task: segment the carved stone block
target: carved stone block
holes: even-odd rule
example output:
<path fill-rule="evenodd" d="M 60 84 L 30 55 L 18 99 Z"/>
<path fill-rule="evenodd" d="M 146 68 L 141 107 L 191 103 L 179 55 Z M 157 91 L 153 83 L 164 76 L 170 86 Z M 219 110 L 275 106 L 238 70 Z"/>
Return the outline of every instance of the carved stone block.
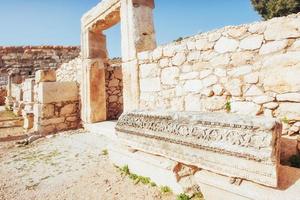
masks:
<path fill-rule="evenodd" d="M 277 170 L 279 163 L 279 144 L 282 125 L 275 119 L 228 114 L 224 113 L 175 112 L 163 113 L 154 112 L 132 111 L 134 112 L 124 113 L 119 119 L 116 126 L 116 131 L 119 138 L 123 143 L 136 149 L 169 158 L 188 165 L 193 165 L 213 172 L 232 177 L 235 177 L 252 181 L 268 186 L 277 187 L 278 181 L 278 174 Z"/>

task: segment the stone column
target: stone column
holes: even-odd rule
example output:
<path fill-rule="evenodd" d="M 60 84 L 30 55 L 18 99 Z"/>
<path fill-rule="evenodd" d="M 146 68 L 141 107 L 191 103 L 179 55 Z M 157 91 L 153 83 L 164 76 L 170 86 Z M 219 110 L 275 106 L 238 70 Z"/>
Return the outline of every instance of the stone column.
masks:
<path fill-rule="evenodd" d="M 124 86 L 123 91 L 124 111 L 127 111 L 137 109 L 139 106 L 139 96 L 140 91 L 139 86 L 139 73 L 137 57 L 137 53 L 149 50 L 153 50 L 156 46 L 155 34 L 154 27 L 153 18 L 154 0 L 121 0 L 121 27 L 122 49 L 122 56 L 123 84 Z"/>
<path fill-rule="evenodd" d="M 12 109 L 13 104 L 12 91 L 12 75 L 13 74 L 9 73 L 7 87 L 7 95 L 5 100 L 5 104 L 7 108 Z"/>
<path fill-rule="evenodd" d="M 105 71 L 104 64 L 107 60 L 106 37 L 101 30 L 93 29 L 95 30 L 84 30 L 82 34 L 82 42 L 83 68 L 82 70 L 83 72 L 81 88 L 81 95 L 82 109 L 81 117 L 84 123 L 93 123 L 107 120 L 106 119 L 106 100 L 105 77 Z"/>

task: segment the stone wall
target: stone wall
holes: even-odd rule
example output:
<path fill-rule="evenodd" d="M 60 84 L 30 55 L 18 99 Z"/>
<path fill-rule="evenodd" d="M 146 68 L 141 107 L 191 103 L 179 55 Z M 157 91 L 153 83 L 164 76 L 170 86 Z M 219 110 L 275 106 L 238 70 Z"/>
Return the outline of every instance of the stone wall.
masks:
<path fill-rule="evenodd" d="M 152 51 L 143 52 L 139 53 L 140 109 L 158 109 L 182 111 L 228 112 L 251 115 L 261 115 L 280 118 L 284 123 L 284 133 L 294 134 L 299 132 L 300 108 L 300 14 L 298 14 L 247 25 L 228 27 L 187 38 L 182 41 L 159 47 Z"/>
<path fill-rule="evenodd" d="M 111 64 L 106 67 L 105 74 L 106 82 L 105 80 L 106 86 L 106 93 L 107 113 L 107 118 L 108 120 L 117 119 L 122 114 L 123 110 L 123 95 L 122 70 L 120 62 L 119 63 Z"/>
<path fill-rule="evenodd" d="M 82 58 L 79 57 L 72 60 L 67 63 L 62 64 L 60 68 L 56 70 L 57 81 L 59 82 L 70 81 L 74 81 L 80 84 L 82 76 Z"/>
<path fill-rule="evenodd" d="M 107 119 L 110 120 L 116 119 L 122 114 L 123 110 L 123 87 L 122 78 L 121 59 L 115 59 L 113 60 L 109 60 L 105 67 L 105 75 L 106 97 Z M 69 62 L 63 64 L 60 68 L 56 70 L 57 80 L 59 82 L 71 81 L 75 81 L 79 86 L 82 81 L 82 58 L 79 57 Z"/>
<path fill-rule="evenodd" d="M 7 94 L 6 88 L 4 87 L 0 87 L 0 105 L 4 105 L 5 103 L 5 98 Z"/>
<path fill-rule="evenodd" d="M 55 69 L 59 68 L 61 64 L 69 61 L 75 58 L 79 55 L 80 49 L 79 47 L 74 47 L 52 46 L 22 46 L 20 47 L 0 47 L 0 74 L 5 75 L 7 71 L 12 70 L 21 75 L 22 79 L 23 80 L 29 76 L 34 74 L 36 70 L 43 69 Z"/>

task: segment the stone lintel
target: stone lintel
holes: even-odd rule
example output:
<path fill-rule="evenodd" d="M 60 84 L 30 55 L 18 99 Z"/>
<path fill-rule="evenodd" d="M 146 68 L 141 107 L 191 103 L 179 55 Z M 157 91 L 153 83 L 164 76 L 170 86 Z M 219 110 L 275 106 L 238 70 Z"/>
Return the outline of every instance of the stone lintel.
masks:
<path fill-rule="evenodd" d="M 217 173 L 231 177 L 235 177 L 252 181 L 268 186 L 277 187 L 278 181 L 278 174 L 277 170 L 279 163 L 279 146 L 281 130 L 281 123 L 272 118 L 254 117 L 221 113 L 178 112 L 173 112 L 166 113 L 154 112 L 133 111 L 124 114 L 120 117 L 116 126 L 117 135 L 123 143 L 135 149 L 154 154 L 164 156 L 182 163 L 199 167 Z"/>

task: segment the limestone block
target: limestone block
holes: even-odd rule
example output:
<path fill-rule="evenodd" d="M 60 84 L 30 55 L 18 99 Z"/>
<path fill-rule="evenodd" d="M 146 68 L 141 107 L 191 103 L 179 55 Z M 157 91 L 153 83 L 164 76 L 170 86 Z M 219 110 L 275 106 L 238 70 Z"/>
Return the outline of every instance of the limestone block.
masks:
<path fill-rule="evenodd" d="M 25 113 L 27 114 L 23 115 L 24 120 L 23 127 L 24 129 L 28 130 L 32 128 L 33 128 L 34 122 L 34 117 L 33 113 Z"/>
<path fill-rule="evenodd" d="M 214 95 L 214 93 L 212 89 L 210 88 L 206 88 L 202 90 L 201 93 L 203 95 L 207 97 L 210 97 Z"/>
<path fill-rule="evenodd" d="M 201 39 L 196 40 L 196 49 L 202 51 L 203 51 L 213 48 L 214 44 L 214 43 L 209 42 L 208 40 L 204 38 L 199 38 Z"/>
<path fill-rule="evenodd" d="M 255 85 L 253 85 L 245 92 L 244 96 L 249 97 L 254 96 L 258 96 L 263 95 L 263 91 Z"/>
<path fill-rule="evenodd" d="M 240 52 L 233 52 L 231 57 L 231 61 L 230 63 L 234 66 L 246 65 L 247 64 L 252 62 L 255 55 L 255 52 L 251 51 L 244 51 Z"/>
<path fill-rule="evenodd" d="M 213 86 L 213 91 L 215 95 L 220 96 L 224 94 L 222 93 L 226 92 L 224 90 L 224 88 L 221 84 L 217 84 Z"/>
<path fill-rule="evenodd" d="M 236 77 L 250 73 L 252 70 L 252 66 L 250 65 L 243 65 L 245 66 L 240 66 L 233 69 L 229 71 L 228 70 L 228 75 L 235 77 Z"/>
<path fill-rule="evenodd" d="M 275 115 L 280 118 L 286 118 L 290 120 L 300 120 L 300 103 L 280 103 L 278 108 L 275 111 Z"/>
<path fill-rule="evenodd" d="M 271 103 L 266 103 L 262 106 L 265 108 L 273 110 L 277 108 L 278 108 L 279 104 L 275 102 L 269 102 Z"/>
<path fill-rule="evenodd" d="M 224 35 L 228 35 L 234 38 L 238 38 L 244 35 L 245 35 L 246 31 L 247 33 L 247 28 L 243 26 L 239 26 L 235 27 L 231 27 L 226 31 L 222 34 Z"/>
<path fill-rule="evenodd" d="M 187 46 L 188 50 L 195 50 L 196 49 L 196 45 L 195 41 L 190 40 L 188 41 L 187 42 Z"/>
<path fill-rule="evenodd" d="M 300 90 L 300 80 L 298 74 L 300 74 L 300 52 L 286 52 L 288 53 L 273 56 L 266 58 L 263 63 L 263 67 L 260 76 L 263 84 L 266 91 L 271 91 L 279 93 L 283 93 L 288 91 L 291 92 L 296 92 Z"/>
<path fill-rule="evenodd" d="M 252 73 L 244 76 L 244 80 L 245 82 L 250 84 L 254 84 L 258 83 L 259 79 L 259 77 L 258 73 Z"/>
<path fill-rule="evenodd" d="M 286 101 L 293 102 L 300 102 L 300 93 L 285 93 L 283 94 L 279 94 L 276 96 L 276 100 L 282 102 Z"/>
<path fill-rule="evenodd" d="M 107 86 L 111 87 L 115 87 L 119 86 L 120 81 L 117 79 L 113 79 L 109 81 L 109 85 Z"/>
<path fill-rule="evenodd" d="M 259 53 L 260 55 L 264 55 L 272 53 L 279 51 L 280 51 L 286 48 L 288 44 L 288 40 L 280 40 L 282 41 L 277 41 L 269 42 L 265 44 L 264 43 L 260 49 Z"/>
<path fill-rule="evenodd" d="M 153 50 L 152 56 L 153 60 L 159 60 L 163 55 L 163 51 L 162 47 L 157 47 L 157 48 Z"/>
<path fill-rule="evenodd" d="M 226 90 L 228 90 L 229 93 L 233 96 L 241 96 L 242 92 L 242 84 L 240 80 L 238 79 L 234 79 L 229 81 L 228 82 L 225 86 Z"/>
<path fill-rule="evenodd" d="M 155 112 L 135 111 L 123 114 L 119 119 L 116 126 L 116 133 L 121 142 L 137 150 L 163 156 L 187 165 L 192 165 L 205 170 L 231 177 L 235 177 L 252 181 L 264 185 L 274 187 L 278 187 L 279 148 L 280 142 L 281 124 L 277 119 L 220 113 L 182 112 Z"/>
<path fill-rule="evenodd" d="M 226 98 L 224 97 L 215 97 L 217 96 L 209 98 L 208 98 L 204 100 L 201 99 L 202 105 L 204 107 L 205 111 L 213 112 L 222 110 L 222 108 L 223 110 L 226 103 Z"/>
<path fill-rule="evenodd" d="M 203 109 L 203 107 L 200 100 L 200 97 L 196 95 L 189 95 L 185 97 L 185 110 L 188 111 L 202 111 Z"/>
<path fill-rule="evenodd" d="M 264 33 L 264 32 L 266 28 L 266 22 L 258 22 L 256 23 L 250 24 L 248 28 L 248 31 L 251 33 L 255 33 L 259 34 Z"/>
<path fill-rule="evenodd" d="M 78 100 L 78 89 L 76 83 L 77 82 L 43 82 L 38 85 L 37 92 L 38 93 L 37 98 L 38 102 L 41 103 L 45 104 L 50 103 L 68 101 L 74 101 Z"/>
<path fill-rule="evenodd" d="M 41 120 L 40 124 L 43 126 L 51 125 L 56 124 L 62 123 L 65 122 L 65 118 L 63 117 L 59 117 L 61 118 L 53 118 Z"/>
<path fill-rule="evenodd" d="M 265 117 L 269 117 L 272 118 L 273 116 L 273 110 L 268 109 L 264 109 L 264 113 L 263 113 Z"/>
<path fill-rule="evenodd" d="M 56 74 L 55 70 L 38 70 L 35 74 L 35 83 L 46 82 L 55 82 L 56 80 Z"/>
<path fill-rule="evenodd" d="M 156 77 L 158 76 L 160 71 L 157 65 L 158 64 L 152 63 L 154 64 L 144 64 L 140 65 L 140 74 L 141 78 Z"/>
<path fill-rule="evenodd" d="M 300 39 L 298 39 L 292 44 L 291 49 L 292 50 L 300 50 Z"/>
<path fill-rule="evenodd" d="M 169 66 L 169 59 L 168 58 L 164 58 L 159 61 L 159 65 L 161 68 Z"/>
<path fill-rule="evenodd" d="M 192 51 L 191 53 L 190 51 L 187 57 L 187 61 L 198 61 L 200 59 L 200 55 L 201 55 L 200 51 Z"/>
<path fill-rule="evenodd" d="M 253 98 L 252 101 L 256 103 L 257 104 L 264 104 L 274 101 L 274 98 L 266 95 L 262 95 L 264 96 L 258 96 Z"/>
<path fill-rule="evenodd" d="M 65 105 L 61 108 L 60 113 L 61 117 L 63 114 L 63 116 L 65 115 L 69 115 L 75 112 L 77 110 L 76 106 L 77 108 L 76 104 L 67 104 Z"/>
<path fill-rule="evenodd" d="M 111 103 L 112 102 L 117 102 L 118 100 L 118 96 L 114 95 L 110 96 L 109 95 L 109 100 L 107 100 Z"/>
<path fill-rule="evenodd" d="M 239 44 L 239 42 L 238 41 L 234 39 L 230 39 L 226 37 L 221 37 L 216 43 L 215 47 L 214 47 L 217 52 L 220 53 L 232 52 L 236 50 Z"/>
<path fill-rule="evenodd" d="M 37 103 L 37 106 L 41 108 L 41 117 L 44 118 L 50 118 L 54 116 L 55 114 L 55 109 L 53 104 L 48 104 L 38 105 Z M 35 114 L 36 115 L 37 115 L 36 111 Z"/>
<path fill-rule="evenodd" d="M 195 72 L 182 73 L 180 74 L 179 79 L 180 80 L 188 80 L 197 78 L 199 76 L 199 72 L 197 72 L 193 71 Z"/>
<path fill-rule="evenodd" d="M 170 104 L 171 102 L 171 110 L 178 111 L 183 111 L 184 109 L 184 98 L 182 97 L 180 98 L 172 98 Z"/>
<path fill-rule="evenodd" d="M 140 82 L 140 90 L 143 92 L 152 92 L 159 91 L 161 90 L 161 86 L 160 79 L 158 78 L 147 78 L 145 79 L 141 79 Z"/>
<path fill-rule="evenodd" d="M 149 60 L 150 59 L 149 52 L 150 51 L 142 51 L 144 52 L 139 52 L 138 55 L 138 59 L 141 60 Z"/>
<path fill-rule="evenodd" d="M 200 71 L 199 78 L 201 79 L 205 78 L 212 74 L 212 69 L 203 69 Z"/>
<path fill-rule="evenodd" d="M 226 69 L 220 68 L 215 68 L 214 74 L 220 77 L 226 77 L 227 73 Z"/>
<path fill-rule="evenodd" d="M 209 42 L 214 42 L 220 39 L 221 35 L 221 33 L 217 32 L 212 32 L 214 33 L 210 33 L 208 37 Z"/>
<path fill-rule="evenodd" d="M 119 68 L 114 70 L 114 78 L 121 80 L 122 80 L 123 77 L 122 72 L 122 68 L 121 67 Z"/>
<path fill-rule="evenodd" d="M 184 85 L 184 90 L 188 92 L 200 92 L 203 87 L 201 80 L 188 80 Z"/>
<path fill-rule="evenodd" d="M 254 116 L 258 114 L 260 110 L 260 106 L 252 102 L 241 102 L 237 101 L 235 102 L 231 102 L 231 112 L 234 113 L 245 115 L 250 115 Z"/>
<path fill-rule="evenodd" d="M 170 85 L 177 84 L 178 82 L 179 72 L 179 68 L 175 67 L 167 67 L 169 68 L 164 68 L 162 71 L 161 76 L 161 80 L 162 84 Z"/>
<path fill-rule="evenodd" d="M 203 87 L 208 87 L 213 85 L 217 83 L 218 81 L 218 80 L 217 76 L 213 75 L 211 75 L 207 77 L 203 79 L 202 78 L 202 83 Z"/>
<path fill-rule="evenodd" d="M 240 44 L 240 48 L 246 50 L 252 50 L 259 49 L 261 46 L 264 38 L 263 35 L 251 35 L 247 37 L 242 40 L 241 40 Z"/>
<path fill-rule="evenodd" d="M 277 40 L 291 38 L 296 38 L 300 37 L 300 33 L 299 28 L 300 26 L 298 20 L 300 19 L 295 19 L 281 18 L 268 24 L 264 33 L 265 39 L 268 40 Z"/>
<path fill-rule="evenodd" d="M 214 56 L 210 61 L 211 66 L 224 66 L 228 65 L 230 61 L 230 57 L 229 54 L 220 54 L 222 55 Z"/>
<path fill-rule="evenodd" d="M 177 53 L 172 59 L 172 61 L 173 65 L 177 66 L 181 66 L 186 60 L 186 56 L 185 53 Z"/>

